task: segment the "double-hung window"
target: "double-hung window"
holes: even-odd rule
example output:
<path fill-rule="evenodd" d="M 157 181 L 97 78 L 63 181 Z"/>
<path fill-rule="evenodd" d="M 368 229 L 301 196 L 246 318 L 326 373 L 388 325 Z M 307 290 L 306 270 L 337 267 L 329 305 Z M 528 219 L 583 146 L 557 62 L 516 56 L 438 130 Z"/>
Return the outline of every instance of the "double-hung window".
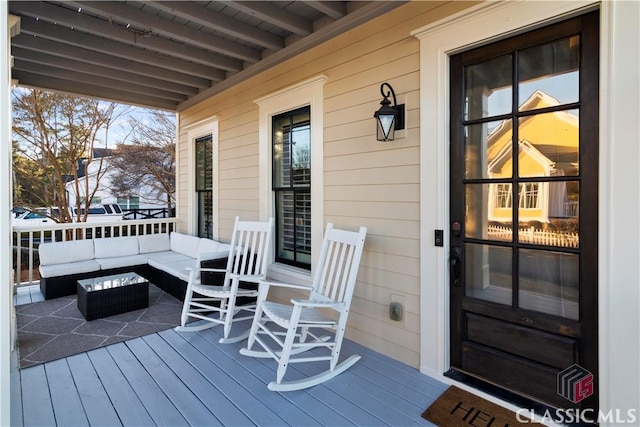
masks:
<path fill-rule="evenodd" d="M 272 189 L 274 194 L 276 225 L 275 260 L 279 262 L 309 269 L 311 262 L 311 122 L 310 106 L 304 106 L 272 117 Z"/>
<path fill-rule="evenodd" d="M 213 239 L 213 232 L 213 163 L 212 159 L 213 151 L 213 136 L 211 134 L 195 139 L 195 187 L 197 202 L 197 236 Z"/>

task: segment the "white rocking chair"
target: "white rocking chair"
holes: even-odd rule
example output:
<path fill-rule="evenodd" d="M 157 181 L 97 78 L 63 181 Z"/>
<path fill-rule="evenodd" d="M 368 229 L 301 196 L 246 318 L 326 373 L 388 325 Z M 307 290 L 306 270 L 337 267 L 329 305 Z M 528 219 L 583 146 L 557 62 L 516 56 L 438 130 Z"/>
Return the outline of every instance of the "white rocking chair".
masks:
<path fill-rule="evenodd" d="M 174 329 L 179 332 L 203 330 L 220 324 L 224 325 L 223 330 L 223 337 L 218 342 L 223 343 L 231 343 L 240 341 L 246 338 L 249 332 L 230 338 L 230 334 L 233 322 L 253 318 L 256 305 L 254 301 L 243 305 L 236 305 L 236 298 L 241 297 L 257 298 L 259 282 L 266 277 L 268 255 L 271 242 L 271 235 L 273 227 L 273 217 L 267 222 L 256 222 L 242 221 L 236 216 L 226 269 L 195 267 L 190 272 L 181 318 L 181 325 Z M 201 284 L 200 274 L 203 272 L 224 273 L 224 283 L 220 286 Z M 241 282 L 249 282 L 255 284 L 255 289 L 245 289 L 240 287 Z M 187 323 L 190 317 L 207 321 L 191 325 Z M 239 318 L 236 314 L 241 311 L 248 311 L 252 313 Z"/>
<path fill-rule="evenodd" d="M 360 355 L 353 355 L 338 364 L 344 334 L 367 229 L 361 226 L 359 232 L 336 230 L 330 222 L 326 230 L 318 263 L 316 267 L 312 287 L 307 286 L 261 281 L 256 309 L 246 348 L 240 350 L 241 354 L 254 357 L 273 357 L 278 363 L 276 380 L 268 384 L 269 389 L 275 391 L 289 391 L 308 388 L 326 381 L 345 371 L 360 359 Z M 299 380 L 282 382 L 289 363 L 329 361 L 329 368 L 320 374 Z M 308 291 L 308 299 L 291 299 L 291 305 L 267 301 L 267 295 L 270 287 L 284 287 Z M 311 328 L 329 329 L 335 332 L 334 336 L 319 336 L 311 332 Z M 258 343 L 264 350 L 252 350 L 253 343 Z M 314 349 L 318 350 L 304 356 L 292 357 Z"/>

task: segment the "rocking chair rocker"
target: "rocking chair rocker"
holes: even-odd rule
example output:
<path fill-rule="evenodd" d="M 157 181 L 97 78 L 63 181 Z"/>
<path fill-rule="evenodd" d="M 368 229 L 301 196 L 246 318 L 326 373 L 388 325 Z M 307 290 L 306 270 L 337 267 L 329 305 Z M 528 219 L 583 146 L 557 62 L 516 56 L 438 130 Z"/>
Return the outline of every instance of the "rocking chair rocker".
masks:
<path fill-rule="evenodd" d="M 252 318 L 256 305 L 254 301 L 243 305 L 236 305 L 237 298 L 242 297 L 256 298 L 258 293 L 257 287 L 260 281 L 265 279 L 267 268 L 267 257 L 271 243 L 271 234 L 273 227 L 273 217 L 267 222 L 256 222 L 242 221 L 236 216 L 226 269 L 196 267 L 190 271 L 181 318 L 181 325 L 174 329 L 179 332 L 203 330 L 220 324 L 224 325 L 223 330 L 223 337 L 218 342 L 223 343 L 231 343 L 240 341 L 248 337 L 248 332 L 235 337 L 229 338 L 233 322 Z M 200 276 L 202 272 L 224 273 L 224 283 L 220 286 L 202 284 Z M 191 325 L 187 323 L 190 317 L 207 321 Z M 236 314 L 241 311 L 247 311 L 252 313 L 239 318 Z M 248 282 L 253 289 L 240 287 L 241 282 Z"/>
<path fill-rule="evenodd" d="M 275 391 L 289 391 L 308 388 L 326 381 L 345 371 L 360 359 L 360 355 L 353 355 L 338 364 L 344 334 L 367 229 L 361 226 L 358 232 L 336 230 L 330 222 L 326 230 L 318 263 L 316 267 L 312 287 L 307 286 L 261 281 L 255 314 L 248 340 L 247 347 L 240 350 L 241 354 L 254 357 L 271 357 L 278 362 L 276 380 L 268 384 L 269 389 Z M 329 361 L 329 369 L 317 375 L 299 380 L 282 382 L 287 368 L 292 363 L 313 362 Z M 290 305 L 267 301 L 268 290 L 272 287 L 283 287 L 307 291 L 309 295 L 307 299 L 292 299 Z M 336 331 L 333 336 L 319 336 L 311 332 L 312 328 Z M 258 343 L 264 350 L 252 350 L 253 343 Z M 310 351 L 306 356 L 293 356 Z"/>

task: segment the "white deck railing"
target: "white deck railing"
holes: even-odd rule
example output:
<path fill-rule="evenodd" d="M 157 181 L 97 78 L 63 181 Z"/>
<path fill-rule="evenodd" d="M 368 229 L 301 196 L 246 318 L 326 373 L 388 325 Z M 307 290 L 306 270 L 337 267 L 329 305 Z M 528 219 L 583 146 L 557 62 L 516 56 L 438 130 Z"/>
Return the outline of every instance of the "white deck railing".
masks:
<path fill-rule="evenodd" d="M 39 277 L 34 279 L 34 269 L 38 268 L 39 264 L 36 254 L 40 243 L 44 242 L 78 240 L 109 237 L 129 236 L 162 233 L 167 233 L 176 230 L 178 221 L 176 218 L 161 218 L 157 219 L 115 221 L 111 222 L 68 223 L 37 226 L 30 225 L 26 226 L 12 226 L 12 238 L 15 273 L 14 283 L 21 287 L 39 283 Z"/>

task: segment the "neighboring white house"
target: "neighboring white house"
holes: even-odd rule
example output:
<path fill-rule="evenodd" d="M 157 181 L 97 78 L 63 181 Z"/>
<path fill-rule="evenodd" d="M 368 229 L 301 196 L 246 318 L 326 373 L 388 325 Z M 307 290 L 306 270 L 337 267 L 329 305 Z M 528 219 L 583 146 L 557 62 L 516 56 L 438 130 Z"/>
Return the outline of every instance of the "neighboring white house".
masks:
<path fill-rule="evenodd" d="M 91 193 L 99 185 L 91 200 L 91 205 L 116 203 L 123 209 L 163 209 L 167 207 L 166 194 L 161 194 L 158 189 L 147 185 L 142 185 L 138 188 L 132 189 L 130 194 L 119 194 L 113 188 L 112 183 L 116 173 L 115 169 L 111 167 L 112 161 L 110 156 L 98 157 L 98 154 L 94 154 L 92 161 L 87 163 L 86 158 L 83 164 L 79 164 L 79 174 L 78 183 L 75 179 L 65 183 L 66 191 L 70 206 L 75 206 L 79 198 L 81 203 L 85 200 L 87 193 Z"/>

